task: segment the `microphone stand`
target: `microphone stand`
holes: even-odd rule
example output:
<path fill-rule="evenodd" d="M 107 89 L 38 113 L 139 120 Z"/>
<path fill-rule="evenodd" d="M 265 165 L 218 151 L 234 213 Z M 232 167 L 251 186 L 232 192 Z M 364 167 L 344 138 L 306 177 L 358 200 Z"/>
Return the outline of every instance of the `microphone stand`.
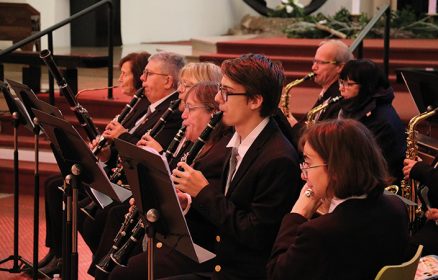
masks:
<path fill-rule="evenodd" d="M 2 260 L 0 260 L 0 264 L 13 260 L 13 267 L 9 269 L 4 268 L 0 268 L 0 271 L 7 271 L 10 273 L 19 273 L 26 267 L 32 267 L 32 264 L 19 255 L 18 251 L 19 249 L 19 202 L 19 168 L 18 145 L 18 127 L 20 123 L 20 116 L 18 112 L 13 112 L 12 115 L 13 119 L 14 135 L 14 150 L 13 154 L 14 176 L 14 237 L 14 251 L 12 255 Z"/>

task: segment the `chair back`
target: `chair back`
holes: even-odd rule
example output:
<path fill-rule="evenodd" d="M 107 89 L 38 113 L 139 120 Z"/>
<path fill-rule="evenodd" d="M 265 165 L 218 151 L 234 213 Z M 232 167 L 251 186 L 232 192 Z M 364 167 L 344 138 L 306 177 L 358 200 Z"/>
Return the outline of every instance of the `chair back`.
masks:
<path fill-rule="evenodd" d="M 385 266 L 380 270 L 375 279 L 376 280 L 414 280 L 419 261 L 423 249 L 423 245 L 419 245 L 416 253 L 410 260 L 399 265 L 391 265 Z"/>

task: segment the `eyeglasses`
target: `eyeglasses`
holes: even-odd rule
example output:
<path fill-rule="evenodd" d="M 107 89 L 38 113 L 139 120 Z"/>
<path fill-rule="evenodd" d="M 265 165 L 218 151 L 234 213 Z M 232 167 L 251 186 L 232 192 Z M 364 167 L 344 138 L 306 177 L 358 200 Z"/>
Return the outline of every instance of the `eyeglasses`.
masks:
<path fill-rule="evenodd" d="M 186 103 L 184 107 L 184 110 L 188 110 L 189 113 L 196 109 L 200 108 L 209 109 L 209 107 L 200 105 L 198 106 L 191 105 L 187 103 Z"/>
<path fill-rule="evenodd" d="M 193 87 L 195 85 L 190 85 L 186 84 L 183 82 L 179 81 L 178 84 L 178 89 L 179 87 L 181 91 L 184 91 Z"/>
<path fill-rule="evenodd" d="M 218 91 L 221 95 L 222 99 L 226 102 L 228 101 L 228 96 L 234 96 L 241 95 L 248 96 L 248 93 L 246 92 L 237 93 L 229 92 L 229 89 L 226 87 L 220 84 L 218 84 Z"/>
<path fill-rule="evenodd" d="M 340 87 L 344 87 L 349 88 L 355 85 L 359 85 L 359 83 L 348 81 L 342 79 L 338 79 L 339 88 Z"/>
<path fill-rule="evenodd" d="M 306 179 L 308 178 L 308 170 L 311 169 L 324 166 L 327 166 L 327 164 L 322 164 L 310 166 L 309 165 L 307 162 L 304 162 L 300 163 L 300 168 L 303 175 L 303 178 Z"/>
<path fill-rule="evenodd" d="M 147 80 L 148 76 L 153 75 L 169 76 L 168 74 L 160 73 L 153 72 L 146 69 L 143 72 L 143 74 Z"/>
<path fill-rule="evenodd" d="M 339 63 L 336 61 L 325 61 L 323 60 L 313 59 L 313 64 L 322 65 L 333 64 L 335 65 Z"/>

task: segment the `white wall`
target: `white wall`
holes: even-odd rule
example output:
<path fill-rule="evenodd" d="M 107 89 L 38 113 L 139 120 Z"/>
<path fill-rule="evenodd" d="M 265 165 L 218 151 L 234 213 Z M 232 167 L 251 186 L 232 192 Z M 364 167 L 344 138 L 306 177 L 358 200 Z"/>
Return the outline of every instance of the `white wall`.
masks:
<path fill-rule="evenodd" d="M 241 0 L 168 0 L 164 1 L 158 0 L 121 0 L 122 39 L 124 44 L 137 44 L 143 42 L 152 42 L 186 40 L 196 37 L 224 35 L 232 27 L 239 24 L 242 17 L 247 14 L 258 15 Z M 46 28 L 69 17 L 69 0 L 0 0 L 0 2 L 28 3 L 41 12 L 41 30 Z M 328 0 L 319 11 L 328 14 L 333 14 L 343 6 L 351 10 L 353 0 Z M 54 32 L 54 47 L 64 47 L 70 45 L 70 26 L 68 25 Z M 360 0 L 361 10 L 372 15 L 374 8 L 389 0 Z M 272 8 L 279 4 L 281 0 L 268 0 L 268 6 Z M 44 38 L 41 47 L 46 48 L 48 39 Z M 304 4 L 308 4 L 311 0 L 300 0 Z"/>
<path fill-rule="evenodd" d="M 233 26 L 240 23 L 242 16 L 246 14 L 256 14 L 243 1 L 229 0 L 183 0 L 152 1 L 136 0 L 125 1 L 121 0 L 121 5 L 122 39 L 124 44 L 131 44 L 143 42 L 171 41 L 180 40 L 187 40 L 194 37 L 207 36 L 212 36 L 224 34 Z"/>

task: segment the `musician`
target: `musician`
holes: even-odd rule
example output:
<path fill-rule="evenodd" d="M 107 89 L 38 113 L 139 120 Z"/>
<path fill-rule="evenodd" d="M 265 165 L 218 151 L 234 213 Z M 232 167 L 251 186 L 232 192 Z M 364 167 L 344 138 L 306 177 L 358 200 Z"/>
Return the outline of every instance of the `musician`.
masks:
<path fill-rule="evenodd" d="M 138 53 L 133 52 L 125 56 L 119 61 L 120 75 L 118 81 L 121 92 L 126 95 L 132 97 L 138 89 L 142 88 L 142 81 L 139 79 L 148 61 L 150 54 L 146 52 L 142 52 Z"/>
<path fill-rule="evenodd" d="M 145 67 L 141 79 L 145 97 L 149 100 L 150 104 L 147 113 L 136 121 L 133 127 L 130 129 L 125 128 L 116 120 L 111 121 L 102 135 L 106 138 L 111 139 L 118 138 L 136 144 L 140 138 L 156 124 L 167 109 L 172 101 L 177 99 L 178 93 L 175 91 L 178 83 L 178 73 L 184 65 L 185 61 L 183 57 L 177 54 L 169 52 L 160 52 L 150 56 L 148 63 Z M 94 254 L 100 241 L 103 227 L 105 223 L 110 207 L 104 209 L 99 210 L 93 220 L 87 217 L 79 229 L 85 241 Z M 181 113 L 178 111 L 171 114 L 163 128 L 155 138 L 162 146 L 167 146 L 173 138 L 181 125 Z M 100 154 L 101 158 L 109 158 L 106 162 L 107 165 L 114 166 L 119 154 L 112 145 L 109 149 L 103 149 Z"/>
<path fill-rule="evenodd" d="M 306 182 L 297 201 L 289 214 L 284 217 L 267 267 L 269 279 L 373 279 L 384 265 L 399 264 L 407 260 L 406 256 L 408 248 L 408 215 L 403 202 L 398 197 L 382 195 L 384 188 L 388 183 L 389 176 L 386 163 L 372 135 L 365 126 L 354 120 L 332 120 L 319 123 L 307 129 L 299 143 L 303 148 L 304 161 L 301 165 L 301 176 Z M 324 200 L 330 204 L 329 213 L 314 219 L 310 219 Z"/>
<path fill-rule="evenodd" d="M 179 190 L 192 196 L 191 211 L 195 210 L 208 220 L 217 228 L 215 249 L 216 253 L 215 267 L 210 276 L 214 279 L 266 279 L 265 266 L 282 217 L 288 210 L 288 206 L 296 200 L 301 186 L 299 175 L 297 152 L 284 136 L 271 116 L 276 110 L 280 97 L 284 76 L 281 66 L 274 63 L 265 56 L 258 54 L 247 54 L 234 59 L 224 61 L 221 67 L 223 75 L 216 99 L 223 114 L 223 124 L 234 126 L 235 132 L 228 144 L 231 154 L 226 162 L 221 185 L 214 185 L 205 177 L 204 173 L 182 162 L 178 164 L 184 171 L 174 170 L 172 178 Z M 184 276 L 176 276 L 177 279 Z"/>
<path fill-rule="evenodd" d="M 181 98 L 180 111 L 183 112 L 184 108 L 181 104 L 184 104 L 185 97 L 187 93 L 193 86 L 199 82 L 209 82 L 218 83 L 222 76 L 220 68 L 216 65 L 208 62 L 200 62 L 198 63 L 188 63 L 180 70 L 179 77 L 179 83 L 178 88 L 179 98 Z M 127 205 L 125 205 L 115 207 L 110 211 L 109 216 L 111 219 L 106 220 L 103 232 L 101 236 L 98 248 L 95 253 L 94 260 L 89 269 L 88 273 L 94 276 L 95 267 L 95 263 L 105 256 L 112 245 L 113 240 L 119 230 L 121 221 L 123 221 L 125 213 L 129 210 Z M 146 133 L 137 144 L 140 146 L 147 146 L 152 148 L 159 152 L 163 151 L 163 146 L 152 138 Z M 178 159 L 172 161 L 178 163 Z M 137 249 L 133 254 L 138 253 Z"/>
<path fill-rule="evenodd" d="M 176 90 L 179 81 L 178 76 L 180 70 L 185 64 L 184 58 L 176 54 L 168 52 L 160 52 L 150 56 L 149 61 L 144 70 L 141 78 L 145 96 L 151 104 L 146 114 L 136 122 L 133 128 L 128 130 L 115 120 L 109 123 L 102 135 L 108 139 L 118 138 L 133 143 L 137 143 L 146 132 L 152 128 L 154 124 L 158 121 L 160 117 L 169 106 L 171 101 L 177 99 L 178 94 Z M 157 141 L 163 141 L 164 146 L 168 145 L 179 127 L 180 121 L 180 114 L 172 114 L 169 124 L 164 127 L 163 131 L 159 133 Z"/>
<path fill-rule="evenodd" d="M 62 252 L 62 211 L 61 207 L 62 193 L 58 190 L 58 186 L 62 186 L 64 178 L 59 174 L 47 179 L 45 183 L 45 202 L 46 224 L 46 245 L 49 249 L 48 254 L 40 261 L 38 265 L 44 273 L 50 275 L 54 273 L 58 273 L 61 266 L 59 265 Z M 143 87 L 140 76 L 147 63 L 150 54 L 145 52 L 131 53 L 121 59 L 119 65 L 121 73 L 118 81 L 121 92 L 127 95 L 133 96 L 136 91 Z M 136 112 L 129 117 L 133 122 L 139 116 L 145 114 L 150 102 L 143 98 L 136 107 Z M 79 198 L 86 198 L 85 194 L 81 192 Z M 130 128 L 129 120 L 125 125 Z"/>
<path fill-rule="evenodd" d="M 338 80 L 339 75 L 344 66 L 349 60 L 353 59 L 353 55 L 346 44 L 339 40 L 333 40 L 322 41 L 315 54 L 311 69 L 314 74 L 314 82 L 321 87 L 321 91 L 317 100 L 312 107 L 313 108 L 326 102 L 335 97 L 340 95 Z M 298 140 L 305 126 L 305 118 L 298 121 L 291 114 L 288 118 L 289 122 L 293 128 L 293 132 L 295 135 L 295 145 L 297 145 Z M 338 104 L 333 104 L 318 116 L 318 120 L 332 119 L 337 117 L 340 108 Z"/>
<path fill-rule="evenodd" d="M 405 128 L 399 116 L 392 105 L 394 94 L 393 90 L 383 73 L 377 65 L 370 60 L 364 59 L 348 61 L 339 75 L 339 89 L 344 99 L 340 102 L 341 108 L 339 114 L 339 118 L 350 118 L 358 120 L 366 126 L 373 134 L 388 164 L 390 175 L 394 177 L 393 183 L 398 184 L 403 177 L 402 171 L 404 158 L 406 153 L 406 143 Z"/>
<path fill-rule="evenodd" d="M 430 208 L 425 212 L 426 222 L 412 237 L 412 241 L 416 244 L 421 244 L 424 246 L 422 255 L 438 255 L 438 170 L 427 164 L 421 161 L 405 159 L 404 164 L 403 171 L 406 180 L 412 179 L 417 181 L 422 184 L 426 185 L 429 189 L 427 197 L 430 203 L 431 208 Z M 437 164 L 437 158 L 435 158 L 434 163 Z"/>
<path fill-rule="evenodd" d="M 217 83 L 207 82 L 202 82 L 196 84 L 188 90 L 185 100 L 185 108 L 182 115 L 183 120 L 183 125 L 187 127 L 185 137 L 190 141 L 195 142 L 209 122 L 212 113 L 219 111 L 218 105 L 214 100 L 217 90 Z M 231 137 L 231 134 L 225 126 L 219 123 L 198 156 L 193 165 L 202 170 L 213 184 L 219 185 L 223 165 L 225 161 L 226 153 L 226 144 Z M 170 248 L 165 246 L 155 249 L 154 268 L 154 276 L 158 278 L 193 271 L 210 271 L 214 262 L 210 261 L 199 265 L 178 252 L 174 248 Z M 214 232 L 214 226 L 207 220 L 201 216 L 195 211 L 187 209 L 187 195 L 180 195 L 183 208 L 187 210 L 186 220 L 195 243 L 209 250 L 213 250 L 215 237 Z M 110 275 L 110 279 L 119 279 L 122 277 L 127 277 L 133 279 L 143 279 L 147 272 L 147 253 L 145 252 L 130 258 L 127 267 L 116 267 Z M 107 277 L 101 271 L 96 269 L 96 279 L 104 279 Z"/>
<path fill-rule="evenodd" d="M 193 62 L 185 65 L 181 70 L 179 74 L 179 81 L 177 90 L 179 94 L 178 97 L 181 101 L 178 109 L 182 112 L 184 111 L 185 101 L 185 97 L 187 93 L 193 86 L 199 82 L 208 81 L 215 82 L 219 83 L 222 75 L 219 66 L 209 62 L 203 62 L 193 63 Z M 163 147 L 148 134 L 147 133 L 141 137 L 143 138 L 136 144 L 139 146 L 147 146 L 152 148 L 159 152 L 163 152 Z"/>

